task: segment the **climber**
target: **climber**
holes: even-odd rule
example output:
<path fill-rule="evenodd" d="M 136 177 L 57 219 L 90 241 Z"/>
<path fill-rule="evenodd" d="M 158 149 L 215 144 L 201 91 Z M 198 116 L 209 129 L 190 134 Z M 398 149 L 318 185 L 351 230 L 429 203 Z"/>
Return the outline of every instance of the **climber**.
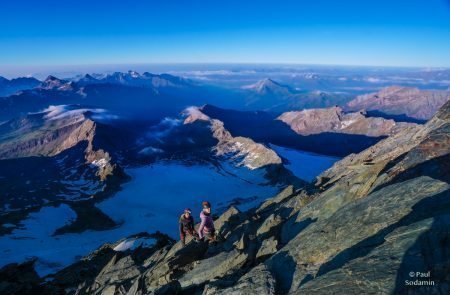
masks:
<path fill-rule="evenodd" d="M 209 202 L 205 201 L 203 202 L 202 203 L 202 211 L 200 214 L 201 223 L 198 229 L 199 238 L 202 240 L 215 241 L 215 232 L 214 223 L 211 214 L 211 206 Z"/>
<path fill-rule="evenodd" d="M 191 214 L 191 210 L 188 208 L 186 208 L 181 216 L 180 215 L 179 224 L 180 238 L 182 242 L 183 245 L 185 245 L 185 240 L 187 235 L 188 235 L 192 236 L 196 241 L 198 238 L 198 236 L 194 228 L 194 220 Z"/>

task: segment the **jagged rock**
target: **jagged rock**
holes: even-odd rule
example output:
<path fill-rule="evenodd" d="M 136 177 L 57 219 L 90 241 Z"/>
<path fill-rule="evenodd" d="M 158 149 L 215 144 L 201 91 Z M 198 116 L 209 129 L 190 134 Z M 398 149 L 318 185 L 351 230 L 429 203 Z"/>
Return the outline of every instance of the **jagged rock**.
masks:
<path fill-rule="evenodd" d="M 181 242 L 177 242 L 164 256 L 159 255 L 157 256 L 162 258 L 155 263 L 150 263 L 148 268 L 143 275 L 144 284 L 147 290 L 154 290 L 169 283 L 173 280 L 181 275 L 194 263 L 203 257 L 207 250 L 208 246 L 206 242 L 190 243 L 183 247 Z M 148 261 L 146 263 L 148 266 Z"/>
<path fill-rule="evenodd" d="M 180 283 L 183 288 L 194 285 L 199 285 L 208 281 L 216 277 L 220 277 L 237 270 L 243 265 L 246 260 L 248 256 L 246 253 L 242 253 L 236 250 L 233 250 L 229 252 L 222 252 L 210 258 L 205 259 L 201 260 L 199 264 L 194 265 L 193 268 L 179 279 Z"/>
<path fill-rule="evenodd" d="M 122 258 L 118 258 L 118 254 L 116 254 L 111 260 L 100 272 L 97 276 L 94 283 L 91 287 L 87 289 L 87 292 L 94 292 L 99 287 L 109 285 L 124 284 L 124 282 L 128 281 L 140 275 L 141 273 L 138 265 L 136 264 L 131 256 L 126 256 Z"/>
<path fill-rule="evenodd" d="M 369 290 L 379 294 L 388 291 L 395 294 L 396 286 L 399 282 L 395 279 L 398 275 L 406 277 L 410 271 L 401 266 L 404 254 L 404 249 L 408 249 L 412 247 L 418 238 L 429 230 L 433 222 L 432 219 L 426 219 L 421 222 L 416 223 L 409 227 L 399 227 L 386 236 L 383 244 L 376 246 L 366 257 L 356 258 L 346 265 L 341 268 L 329 271 L 324 274 L 317 277 L 312 281 L 307 282 L 298 289 L 297 294 L 321 294 L 330 292 L 339 293 L 355 294 Z M 417 271 L 427 272 L 429 270 L 421 267 Z M 328 282 L 333 281 L 332 287 Z M 385 263 L 389 260 L 389 264 Z"/>
<path fill-rule="evenodd" d="M 235 225 L 243 221 L 244 217 L 242 213 L 241 213 L 236 207 L 232 206 L 222 214 L 218 219 L 214 221 L 214 225 L 217 231 L 224 237 L 225 237 L 230 233 L 230 229 Z"/>
<path fill-rule="evenodd" d="M 96 293 L 98 293 L 104 295 L 115 295 L 116 293 L 116 289 L 117 289 L 115 285 L 109 285 L 107 286 L 101 290 Z M 93 290 L 88 290 L 89 293 L 93 293 Z"/>
<path fill-rule="evenodd" d="M 33 266 L 35 261 L 29 261 L 22 264 L 11 264 L 7 265 L 0 269 L 0 293 L 5 295 L 22 294 L 40 294 L 46 292 L 49 294 L 56 294 L 57 290 L 53 290 L 50 286 L 44 286 L 41 280 L 38 275 L 35 271 Z"/>
<path fill-rule="evenodd" d="M 74 264 L 56 273 L 49 278 L 50 285 L 56 286 L 60 288 L 77 290 L 77 292 L 92 294 L 103 294 L 114 293 L 124 294 L 133 287 L 144 271 L 154 263 L 161 260 L 162 253 L 166 254 L 168 246 L 173 244 L 173 241 L 165 235 L 158 233 L 152 234 L 144 233 L 140 233 L 114 244 L 106 244 L 98 250 Z M 154 239 L 153 243 L 137 245 L 124 242 L 139 238 Z"/>
<path fill-rule="evenodd" d="M 204 290 L 203 295 L 229 295 L 250 295 L 254 294 L 267 295 L 276 295 L 276 282 L 274 278 L 271 273 L 264 264 L 262 264 L 252 269 L 249 273 L 248 273 L 241 277 L 238 281 L 234 286 L 227 288 L 220 288 L 210 284 L 206 285 Z"/>
<path fill-rule="evenodd" d="M 155 295 L 175 295 L 180 293 L 181 291 L 181 286 L 179 282 L 177 281 L 173 281 L 164 286 L 159 288 L 150 294 Z"/>
<path fill-rule="evenodd" d="M 274 237 L 270 237 L 269 239 L 263 240 L 261 245 L 256 255 L 256 259 L 270 255 L 271 255 L 278 251 L 277 250 L 278 242 Z"/>
<path fill-rule="evenodd" d="M 85 289 L 93 284 L 97 275 L 114 256 L 115 254 L 110 245 L 106 244 L 91 254 L 77 262 L 65 268 L 53 275 L 51 277 L 56 285 L 60 286 L 65 289 Z"/>
<path fill-rule="evenodd" d="M 246 241 L 246 237 L 245 233 L 243 233 L 240 239 L 233 244 L 234 247 L 239 250 L 244 250 L 246 247 L 247 246 L 245 242 Z"/>
<path fill-rule="evenodd" d="M 267 200 L 261 205 L 260 206 L 256 211 L 258 213 L 262 211 L 271 205 L 279 203 L 283 201 L 294 193 L 294 187 L 291 185 L 289 185 L 274 197 Z"/>
<path fill-rule="evenodd" d="M 259 227 L 256 233 L 257 237 L 262 236 L 268 233 L 275 227 L 279 225 L 280 225 L 283 220 L 282 219 L 279 215 L 271 214 L 268 218 L 264 220 L 263 224 Z"/>
<path fill-rule="evenodd" d="M 223 121 L 213 119 L 206 115 L 198 108 L 191 107 L 185 110 L 186 117 L 184 121 L 185 124 L 191 124 L 197 121 L 203 121 L 209 123 L 212 135 L 218 142 L 214 148 L 214 150 L 217 156 L 230 156 L 238 162 L 238 165 L 243 165 L 251 169 L 256 169 L 270 165 L 278 165 L 282 163 L 281 158 L 272 150 L 262 144 L 254 142 L 252 139 L 244 137 L 233 137 L 229 131 L 225 129 Z"/>

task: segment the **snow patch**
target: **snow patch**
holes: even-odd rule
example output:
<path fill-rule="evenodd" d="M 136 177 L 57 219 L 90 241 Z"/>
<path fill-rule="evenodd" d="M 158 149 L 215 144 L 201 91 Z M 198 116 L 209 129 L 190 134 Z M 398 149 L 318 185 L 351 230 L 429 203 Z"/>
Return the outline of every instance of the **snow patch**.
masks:
<path fill-rule="evenodd" d="M 92 165 L 93 165 L 99 168 L 104 168 L 108 164 L 108 160 L 104 158 L 100 158 L 102 159 L 92 161 L 91 164 Z"/>
<path fill-rule="evenodd" d="M 211 120 L 210 117 L 205 114 L 197 107 L 192 106 L 187 108 L 183 111 L 183 114 L 186 118 L 184 122 L 185 124 L 190 123 L 192 123 L 198 120 L 203 121 L 209 121 Z"/>
<path fill-rule="evenodd" d="M 164 150 L 150 146 L 148 147 L 144 148 L 138 152 L 140 153 L 138 154 L 149 155 L 164 153 Z"/>
<path fill-rule="evenodd" d="M 341 129 L 344 129 L 348 127 L 357 121 L 358 120 L 352 119 L 350 120 L 345 120 L 341 121 Z"/>
<path fill-rule="evenodd" d="M 156 240 L 152 238 L 144 237 L 140 238 L 129 238 L 121 242 L 116 246 L 112 249 L 115 251 L 122 252 L 129 250 L 134 250 L 139 247 L 148 248 L 152 247 L 156 244 Z"/>

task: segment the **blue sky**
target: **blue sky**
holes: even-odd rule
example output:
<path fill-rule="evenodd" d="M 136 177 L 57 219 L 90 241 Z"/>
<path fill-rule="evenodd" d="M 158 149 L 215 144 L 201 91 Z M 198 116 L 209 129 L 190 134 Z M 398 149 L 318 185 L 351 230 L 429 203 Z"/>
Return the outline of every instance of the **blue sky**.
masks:
<path fill-rule="evenodd" d="M 450 2 L 446 0 L 370 1 L 342 0 L 288 1 L 242 0 L 212 1 L 162 1 L 68 0 L 14 1 L 6 0 L 0 2 L 0 67 L 5 68 L 35 66 L 137 63 L 177 63 L 181 62 L 208 63 L 224 62 L 229 63 L 285 63 L 328 64 L 450 67 Z"/>

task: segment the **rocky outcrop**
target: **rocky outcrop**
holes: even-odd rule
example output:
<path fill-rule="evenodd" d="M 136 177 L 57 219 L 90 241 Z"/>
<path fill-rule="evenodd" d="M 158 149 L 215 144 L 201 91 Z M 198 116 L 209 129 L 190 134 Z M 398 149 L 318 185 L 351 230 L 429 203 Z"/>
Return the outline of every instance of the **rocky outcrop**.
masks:
<path fill-rule="evenodd" d="M 197 121 L 207 122 L 209 125 L 213 136 L 218 142 L 214 148 L 215 152 L 217 156 L 226 156 L 230 157 L 238 162 L 238 165 L 243 165 L 250 169 L 255 169 L 271 165 L 278 165 L 282 163 L 281 158 L 272 150 L 262 144 L 254 142 L 252 139 L 244 137 L 233 137 L 229 131 L 225 129 L 223 122 L 219 120 L 211 118 L 203 113 L 199 108 L 192 107 L 185 110 L 186 117 L 183 124 L 191 124 Z"/>
<path fill-rule="evenodd" d="M 35 271 L 33 267 L 34 261 L 30 261 L 19 265 L 17 264 L 11 264 L 4 267 L 0 270 L 0 293 L 5 295 L 22 294 L 33 294 L 44 293 L 48 289 L 41 285 L 41 280 L 38 275 Z"/>
<path fill-rule="evenodd" d="M 400 117 L 403 116 L 407 118 L 421 120 L 427 120 L 431 118 L 441 106 L 445 104 L 450 98 L 450 91 L 424 90 L 420 90 L 417 88 L 412 88 L 396 86 L 392 86 L 383 89 L 376 93 L 362 95 L 351 101 L 347 105 L 347 109 L 358 111 L 360 110 L 375 111 L 388 115 L 396 116 Z"/>
<path fill-rule="evenodd" d="M 111 148 L 104 144 L 106 136 L 105 129 L 109 128 L 104 125 L 99 129 L 99 124 L 89 117 L 91 110 L 68 106 L 59 106 L 50 108 L 44 112 L 31 114 L 0 124 L 0 185 L 3 189 L 0 205 L 4 210 L 0 216 L 0 234 L 8 234 L 15 228 L 4 226 L 10 224 L 18 225 L 31 212 L 38 210 L 43 206 L 50 205 L 56 206 L 62 203 L 67 203 L 76 212 L 77 217 L 75 221 L 56 230 L 55 234 L 82 231 L 88 229 L 102 230 L 117 225 L 111 218 L 102 213 L 94 206 L 94 202 L 103 199 L 119 189 L 121 184 L 128 179 L 120 166 L 113 160 L 113 156 L 101 147 Z"/>
<path fill-rule="evenodd" d="M 51 124 L 44 124 L 32 130 L 26 130 L 23 133 L 22 128 L 2 135 L 5 140 L 0 142 L 0 159 L 4 159 L 35 156 L 54 156 L 65 150 L 70 148 L 82 141 L 86 141 L 92 143 L 93 137 L 95 133 L 95 123 L 88 119 L 84 119 L 67 122 L 51 122 Z M 11 133 L 17 133 L 17 136 Z M 18 135 L 19 132 L 23 134 Z"/>
<path fill-rule="evenodd" d="M 40 156 L 51 157 L 59 154 L 76 146 L 82 142 L 87 142 L 87 147 L 85 153 L 86 162 L 98 168 L 98 175 L 103 180 L 114 171 L 114 166 L 111 162 L 110 154 L 101 149 L 95 150 L 93 146 L 94 138 L 96 135 L 97 123 L 88 117 L 89 109 L 79 109 L 67 106 L 52 106 L 43 112 L 29 115 L 3 123 L 0 127 L 0 160 L 5 159 L 9 159 Z"/>
<path fill-rule="evenodd" d="M 304 135 L 318 134 L 327 132 L 364 135 L 373 137 L 386 136 L 391 135 L 414 123 L 395 122 L 392 118 L 390 120 L 378 117 L 367 117 L 363 112 L 349 113 L 344 113 L 341 107 L 336 107 L 321 109 L 311 109 L 307 110 L 286 112 L 279 116 L 278 119 L 289 125 L 292 130 L 299 134 Z"/>

